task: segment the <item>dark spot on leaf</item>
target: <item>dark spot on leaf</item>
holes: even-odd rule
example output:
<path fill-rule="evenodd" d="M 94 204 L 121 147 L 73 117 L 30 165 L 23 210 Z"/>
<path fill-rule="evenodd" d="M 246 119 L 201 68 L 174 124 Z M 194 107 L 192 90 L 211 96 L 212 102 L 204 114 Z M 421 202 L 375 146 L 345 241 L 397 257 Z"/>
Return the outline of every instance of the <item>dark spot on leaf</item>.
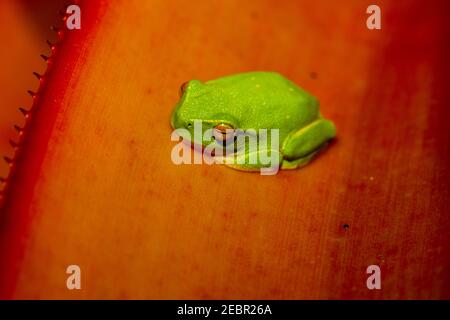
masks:
<path fill-rule="evenodd" d="M 310 78 L 313 79 L 317 79 L 318 75 L 316 72 L 311 72 L 310 74 Z"/>

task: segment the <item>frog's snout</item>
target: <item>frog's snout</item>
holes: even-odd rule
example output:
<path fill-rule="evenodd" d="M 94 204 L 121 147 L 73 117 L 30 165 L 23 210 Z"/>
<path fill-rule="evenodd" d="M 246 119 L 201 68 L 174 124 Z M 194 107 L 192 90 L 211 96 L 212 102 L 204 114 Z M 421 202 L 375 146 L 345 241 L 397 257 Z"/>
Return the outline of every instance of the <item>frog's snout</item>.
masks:
<path fill-rule="evenodd" d="M 172 112 L 171 119 L 171 125 L 173 129 L 181 128 L 182 126 L 179 117 L 178 112 L 178 108 L 174 108 L 176 109 Z"/>
<path fill-rule="evenodd" d="M 173 112 L 172 111 L 171 120 L 171 124 L 174 130 L 175 129 L 190 129 L 191 127 L 191 121 L 188 120 L 184 118 L 180 112 L 180 106 L 177 106 Z"/>

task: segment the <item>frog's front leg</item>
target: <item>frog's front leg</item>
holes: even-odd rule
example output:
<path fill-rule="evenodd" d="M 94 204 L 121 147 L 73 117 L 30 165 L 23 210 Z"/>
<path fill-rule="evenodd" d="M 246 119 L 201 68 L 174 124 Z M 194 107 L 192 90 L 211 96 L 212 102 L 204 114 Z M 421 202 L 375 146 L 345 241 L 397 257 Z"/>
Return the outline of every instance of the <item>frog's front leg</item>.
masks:
<path fill-rule="evenodd" d="M 279 150 L 275 150 L 259 149 L 261 150 L 250 151 L 237 153 L 232 156 L 222 158 L 223 162 L 222 163 L 234 169 L 245 171 L 261 171 L 261 169 L 271 169 L 278 171 L 280 165 L 282 161 L 282 156 Z"/>
<path fill-rule="evenodd" d="M 327 145 L 328 141 L 336 136 L 336 130 L 334 124 L 330 121 L 319 118 L 319 119 L 297 131 L 290 134 L 285 140 L 282 147 L 282 150 L 284 157 L 281 168 L 284 169 L 293 169 L 305 165 L 312 160 L 317 153 Z"/>

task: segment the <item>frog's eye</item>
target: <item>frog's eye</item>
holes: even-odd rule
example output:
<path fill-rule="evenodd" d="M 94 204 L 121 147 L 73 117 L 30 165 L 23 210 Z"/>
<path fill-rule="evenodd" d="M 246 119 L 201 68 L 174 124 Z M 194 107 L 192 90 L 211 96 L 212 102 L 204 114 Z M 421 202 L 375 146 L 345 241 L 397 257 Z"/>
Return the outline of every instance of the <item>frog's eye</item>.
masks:
<path fill-rule="evenodd" d="M 189 83 L 188 81 L 186 82 L 184 82 L 180 87 L 179 93 L 180 97 L 183 95 Z"/>
<path fill-rule="evenodd" d="M 215 126 L 213 132 L 213 136 L 216 141 L 220 143 L 226 143 L 234 139 L 234 128 L 231 126 L 227 124 L 220 124 Z"/>

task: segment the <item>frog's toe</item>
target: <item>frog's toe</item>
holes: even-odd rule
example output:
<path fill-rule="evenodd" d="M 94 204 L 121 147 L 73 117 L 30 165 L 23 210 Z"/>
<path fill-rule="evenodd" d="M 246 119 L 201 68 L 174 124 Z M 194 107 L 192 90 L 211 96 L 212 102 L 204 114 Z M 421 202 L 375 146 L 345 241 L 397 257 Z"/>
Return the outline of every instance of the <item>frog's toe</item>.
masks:
<path fill-rule="evenodd" d="M 282 160 L 282 157 L 279 151 L 259 150 L 261 151 L 247 153 L 243 154 L 238 154 L 233 157 L 224 158 L 224 160 L 222 163 L 231 168 L 242 171 L 259 171 L 274 168 L 272 169 L 278 170 L 279 167 Z"/>
<path fill-rule="evenodd" d="M 226 166 L 233 169 L 241 171 L 254 172 L 259 171 L 260 169 L 260 168 L 255 166 L 249 165 L 234 164 L 230 163 L 225 163 L 225 167 Z"/>
<path fill-rule="evenodd" d="M 317 154 L 320 150 L 318 150 L 308 155 L 298 159 L 290 160 L 285 159 L 282 161 L 281 168 L 283 170 L 291 170 L 299 168 L 304 166 L 308 164 Z"/>

